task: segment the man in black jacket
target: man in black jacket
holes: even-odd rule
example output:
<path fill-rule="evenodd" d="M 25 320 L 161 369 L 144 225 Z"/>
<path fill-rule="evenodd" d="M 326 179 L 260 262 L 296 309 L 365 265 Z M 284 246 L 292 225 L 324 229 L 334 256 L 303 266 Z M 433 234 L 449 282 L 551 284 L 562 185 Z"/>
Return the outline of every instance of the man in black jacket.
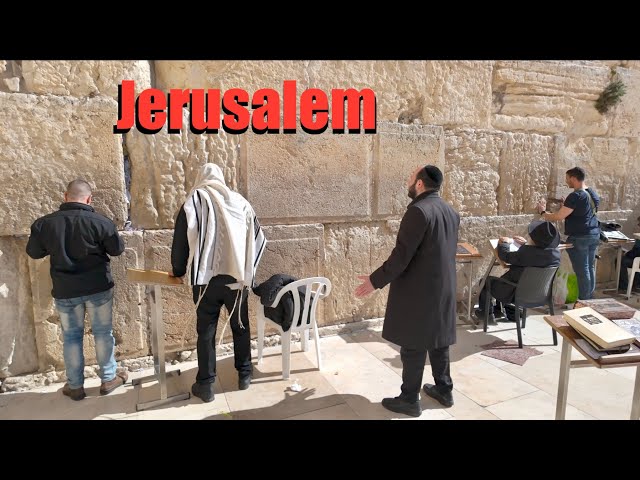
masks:
<path fill-rule="evenodd" d="M 64 196 L 64 202 L 57 211 L 35 220 L 31 227 L 31 233 L 26 249 L 27 255 L 37 260 L 50 254 L 50 271 L 53 287 L 52 294 L 60 319 L 63 336 L 63 354 L 68 381 L 63 388 L 63 394 L 74 400 L 82 400 L 86 395 L 83 387 L 84 379 L 84 365 L 83 344 L 85 312 L 88 312 L 95 341 L 96 356 L 100 369 L 101 384 L 100 393 L 106 395 L 127 381 L 127 372 L 117 372 L 114 351 L 115 342 L 112 332 L 113 281 L 110 269 L 110 256 L 119 256 L 124 250 L 124 243 L 112 221 L 96 212 L 91 206 L 92 194 L 90 185 L 83 180 L 78 179 L 69 183 Z"/>
<path fill-rule="evenodd" d="M 512 238 L 506 237 L 500 237 L 497 249 L 498 257 L 504 262 L 510 265 L 509 269 L 501 278 L 517 284 L 525 267 L 547 267 L 560 266 L 560 250 L 557 248 L 560 242 L 560 235 L 553 223 L 544 221 L 532 221 L 528 227 L 529 235 L 532 239 L 529 243 L 522 237 L 516 236 Z M 500 303 L 509 304 L 513 302 L 515 294 L 515 287 L 503 282 L 492 282 L 491 293 L 497 302 L 495 309 L 496 313 L 501 312 Z M 486 314 L 485 310 L 487 290 L 486 284 L 480 293 L 479 308 L 474 311 L 477 319 L 484 320 Z M 511 247 L 514 242 L 521 246 L 513 252 Z M 488 277 L 494 279 L 498 277 Z"/>
<path fill-rule="evenodd" d="M 453 406 L 453 385 L 450 373 L 449 346 L 456 343 L 456 266 L 455 261 L 460 218 L 453 208 L 439 197 L 438 192 L 443 180 L 443 174 L 436 166 L 428 165 L 415 170 L 407 183 L 409 196 L 412 200 L 401 222 L 395 247 L 385 263 L 369 276 L 359 276 L 363 282 L 356 290 L 356 297 L 362 297 L 390 283 L 390 288 L 382 334 L 383 338 L 401 347 L 400 354 L 403 367 L 401 393 L 399 397 L 383 399 L 382 405 L 389 410 L 416 417 L 421 415 L 419 396 L 425 362 L 428 354 L 435 385 L 427 384 L 423 386 L 424 392 L 446 407 Z"/>

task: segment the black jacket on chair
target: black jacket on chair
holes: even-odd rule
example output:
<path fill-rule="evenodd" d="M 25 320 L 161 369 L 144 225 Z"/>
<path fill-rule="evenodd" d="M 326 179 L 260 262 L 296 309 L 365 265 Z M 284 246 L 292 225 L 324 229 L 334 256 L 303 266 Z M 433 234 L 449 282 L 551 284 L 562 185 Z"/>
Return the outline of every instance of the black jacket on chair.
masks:
<path fill-rule="evenodd" d="M 264 307 L 265 316 L 276 323 L 280 325 L 285 332 L 290 329 L 293 319 L 294 302 L 292 294 L 289 292 L 282 297 L 276 307 L 271 307 L 278 293 L 282 288 L 298 279 L 285 274 L 277 274 L 270 277 L 269 279 L 252 289 L 254 293 L 260 297 L 261 303 Z M 305 292 L 305 287 L 298 287 L 300 298 L 300 309 L 304 308 Z"/>
<path fill-rule="evenodd" d="M 498 245 L 498 255 L 500 259 L 510 265 L 509 270 L 501 277 L 517 284 L 525 267 L 552 267 L 560 265 L 560 250 L 554 247 L 547 248 L 543 248 L 531 245 L 524 245 L 514 252 L 509 252 L 509 244 L 501 244 Z M 507 303 L 511 303 L 515 294 L 515 287 L 503 282 L 493 282 L 491 288 L 491 293 L 493 297 L 502 302 Z"/>

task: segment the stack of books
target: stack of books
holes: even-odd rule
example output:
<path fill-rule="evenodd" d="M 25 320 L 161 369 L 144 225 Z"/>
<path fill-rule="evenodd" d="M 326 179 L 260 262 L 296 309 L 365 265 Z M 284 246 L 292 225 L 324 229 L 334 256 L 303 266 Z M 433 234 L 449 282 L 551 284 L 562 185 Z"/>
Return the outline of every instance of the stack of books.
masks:
<path fill-rule="evenodd" d="M 637 341 L 635 333 L 629 331 L 590 307 L 582 307 L 565 312 L 563 316 L 566 322 L 576 330 L 582 338 L 575 341 L 590 357 L 606 363 L 612 363 L 628 361 L 640 361 L 640 347 L 633 344 Z"/>

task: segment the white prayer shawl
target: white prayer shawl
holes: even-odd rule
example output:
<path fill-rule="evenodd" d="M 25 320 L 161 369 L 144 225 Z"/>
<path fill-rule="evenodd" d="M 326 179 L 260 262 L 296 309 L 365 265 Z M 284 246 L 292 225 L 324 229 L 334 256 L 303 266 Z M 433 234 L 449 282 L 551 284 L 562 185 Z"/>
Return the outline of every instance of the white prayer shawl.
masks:
<path fill-rule="evenodd" d="M 217 165 L 209 163 L 202 167 L 184 205 L 187 221 L 187 233 L 189 248 L 189 257 L 187 267 L 189 285 L 208 285 L 210 279 L 217 275 L 230 275 L 236 279 L 238 283 L 227 285 L 232 289 L 253 288 L 256 270 L 266 245 L 266 239 L 252 207 L 243 196 L 229 189 L 225 183 L 222 171 Z"/>

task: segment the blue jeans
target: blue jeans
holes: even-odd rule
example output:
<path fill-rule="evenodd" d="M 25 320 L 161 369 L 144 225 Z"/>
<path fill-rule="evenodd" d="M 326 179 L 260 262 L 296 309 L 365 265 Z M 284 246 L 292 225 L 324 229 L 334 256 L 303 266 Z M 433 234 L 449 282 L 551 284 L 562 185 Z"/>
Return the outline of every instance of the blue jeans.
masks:
<path fill-rule="evenodd" d="M 566 250 L 569 256 L 573 269 L 576 274 L 578 283 L 579 294 L 578 298 L 584 300 L 591 299 L 595 290 L 596 281 L 595 274 L 595 256 L 600 240 L 599 233 L 590 235 L 568 236 L 567 243 L 572 243 L 574 247 Z"/>
<path fill-rule="evenodd" d="M 114 353 L 115 342 L 112 332 L 113 287 L 106 291 L 91 295 L 65 299 L 55 299 L 55 305 L 60 317 L 63 333 L 63 350 L 65 366 L 69 385 L 72 389 L 81 388 L 84 382 L 84 364 L 83 343 L 85 310 L 88 314 L 95 342 L 97 360 L 100 367 L 100 376 L 103 383 L 115 379 L 116 369 L 116 363 Z"/>

